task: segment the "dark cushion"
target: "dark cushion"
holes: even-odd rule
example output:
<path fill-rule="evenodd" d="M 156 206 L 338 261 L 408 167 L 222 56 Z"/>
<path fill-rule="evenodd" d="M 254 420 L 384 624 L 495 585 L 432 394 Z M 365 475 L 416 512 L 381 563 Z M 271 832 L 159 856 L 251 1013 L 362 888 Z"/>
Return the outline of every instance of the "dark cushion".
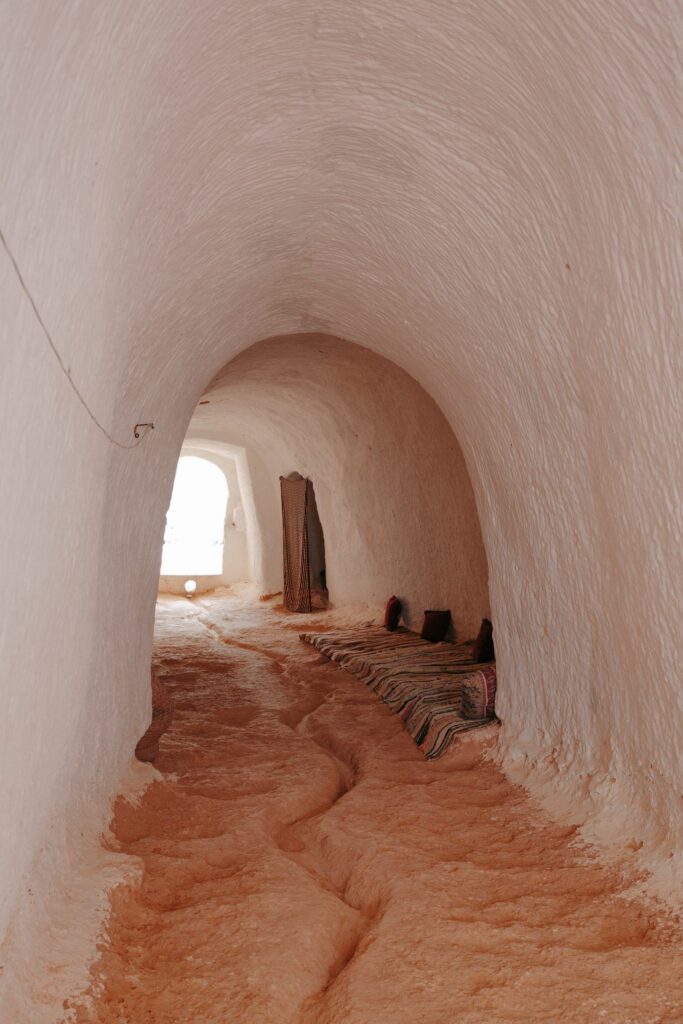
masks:
<path fill-rule="evenodd" d="M 424 613 L 424 619 L 421 632 L 421 637 L 433 643 L 439 642 L 443 640 L 449 627 L 451 619 L 451 615 L 450 610 L 426 610 Z"/>
<path fill-rule="evenodd" d="M 385 628 L 390 631 L 396 631 L 400 620 L 402 609 L 401 601 L 394 595 L 388 599 L 385 611 L 384 624 Z"/>
<path fill-rule="evenodd" d="M 462 680 L 462 716 L 467 719 L 483 719 L 495 717 L 495 699 L 497 684 L 496 670 L 495 666 L 490 666 L 466 676 Z"/>
<path fill-rule="evenodd" d="M 494 660 L 495 656 L 494 652 L 492 623 L 489 619 L 483 618 L 479 633 L 474 643 L 471 655 L 474 662 L 480 663 Z"/>

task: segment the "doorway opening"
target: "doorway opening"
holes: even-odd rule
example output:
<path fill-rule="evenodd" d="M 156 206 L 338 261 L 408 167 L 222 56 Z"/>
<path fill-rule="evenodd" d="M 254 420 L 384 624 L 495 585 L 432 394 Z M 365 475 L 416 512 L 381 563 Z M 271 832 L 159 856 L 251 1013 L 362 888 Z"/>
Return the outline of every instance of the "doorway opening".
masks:
<path fill-rule="evenodd" d="M 214 463 L 196 456 L 182 456 L 178 462 L 171 500 L 167 514 L 161 568 L 161 576 L 222 575 L 223 569 L 225 522 L 229 491 L 225 475 Z"/>

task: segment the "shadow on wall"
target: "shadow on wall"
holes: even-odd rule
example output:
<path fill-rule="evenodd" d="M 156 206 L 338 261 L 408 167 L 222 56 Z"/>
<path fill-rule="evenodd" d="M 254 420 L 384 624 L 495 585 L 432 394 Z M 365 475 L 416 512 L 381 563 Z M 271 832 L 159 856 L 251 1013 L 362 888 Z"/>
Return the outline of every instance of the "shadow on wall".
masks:
<path fill-rule="evenodd" d="M 318 510 L 313 482 L 309 480 L 308 485 L 307 510 L 307 518 L 306 522 L 308 538 L 310 588 L 314 607 L 326 607 L 329 600 L 326 577 L 325 546 L 323 529 Z"/>

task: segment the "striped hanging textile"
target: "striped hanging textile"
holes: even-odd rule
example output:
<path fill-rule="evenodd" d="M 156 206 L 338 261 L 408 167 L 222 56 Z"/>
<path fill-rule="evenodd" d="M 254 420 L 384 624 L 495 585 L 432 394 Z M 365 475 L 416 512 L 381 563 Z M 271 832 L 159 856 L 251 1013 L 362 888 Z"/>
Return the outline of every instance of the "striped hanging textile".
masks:
<path fill-rule="evenodd" d="M 311 599 L 307 523 L 307 512 L 308 480 L 301 478 L 290 479 L 280 476 L 283 528 L 284 604 L 288 610 L 298 612 L 308 612 L 312 610 Z"/>

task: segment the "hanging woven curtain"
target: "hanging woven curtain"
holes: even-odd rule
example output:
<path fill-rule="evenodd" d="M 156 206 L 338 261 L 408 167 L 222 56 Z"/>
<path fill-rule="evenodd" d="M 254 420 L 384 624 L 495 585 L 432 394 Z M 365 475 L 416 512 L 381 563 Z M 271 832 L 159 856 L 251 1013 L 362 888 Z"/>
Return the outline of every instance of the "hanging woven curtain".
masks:
<path fill-rule="evenodd" d="M 284 588 L 284 604 L 288 610 L 298 612 L 308 612 L 312 611 L 310 582 L 307 519 L 308 507 L 308 481 L 297 474 L 290 474 L 290 477 L 280 477 L 281 489 L 283 532 Z"/>

